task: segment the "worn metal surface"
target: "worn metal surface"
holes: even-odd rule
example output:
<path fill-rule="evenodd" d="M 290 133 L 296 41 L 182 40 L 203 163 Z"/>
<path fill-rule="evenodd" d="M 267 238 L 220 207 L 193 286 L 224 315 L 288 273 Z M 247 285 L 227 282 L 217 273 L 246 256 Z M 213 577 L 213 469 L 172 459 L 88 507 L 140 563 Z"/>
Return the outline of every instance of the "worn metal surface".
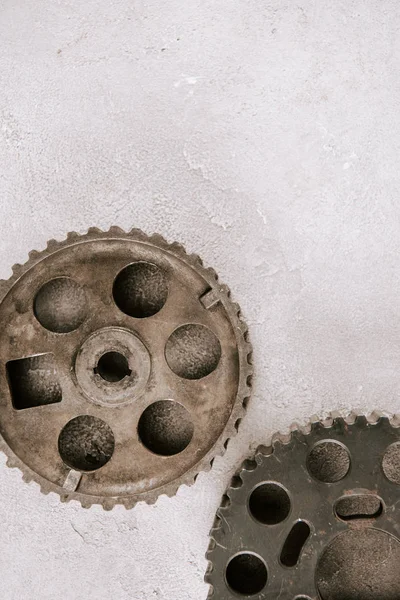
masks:
<path fill-rule="evenodd" d="M 230 437 L 235 434 L 249 397 L 251 369 L 249 361 L 251 347 L 247 339 L 247 329 L 240 317 L 238 304 L 231 303 L 229 289 L 219 283 L 214 270 L 204 268 L 199 257 L 186 254 L 182 246 L 168 243 L 158 235 L 149 237 L 137 230 L 126 233 L 117 227 L 107 232 L 92 229 L 85 235 L 70 234 L 65 242 L 51 241 L 43 253 L 32 252 L 26 266 L 15 265 L 12 279 L 1 283 L 0 321 L 2 325 L 0 344 L 0 416 L 1 448 L 8 454 L 8 465 L 20 467 L 26 480 L 37 480 L 44 492 L 55 491 L 65 500 L 77 499 L 85 506 L 100 502 L 106 509 L 123 502 L 128 508 L 141 499 L 152 503 L 161 493 L 173 494 L 181 483 L 192 483 L 199 471 L 209 468 L 215 456 L 223 452 Z"/>
<path fill-rule="evenodd" d="M 290 434 L 274 436 L 271 447 L 259 447 L 254 457 L 245 462 L 228 489 L 216 517 L 207 556 L 210 564 L 205 579 L 210 585 L 209 599 L 228 600 L 249 597 L 259 600 L 397 600 L 400 596 L 400 517 L 399 513 L 400 495 L 400 419 L 374 415 L 370 417 L 352 415 L 346 419 L 336 415 L 323 422 L 314 419 L 308 427 L 293 426 Z"/>

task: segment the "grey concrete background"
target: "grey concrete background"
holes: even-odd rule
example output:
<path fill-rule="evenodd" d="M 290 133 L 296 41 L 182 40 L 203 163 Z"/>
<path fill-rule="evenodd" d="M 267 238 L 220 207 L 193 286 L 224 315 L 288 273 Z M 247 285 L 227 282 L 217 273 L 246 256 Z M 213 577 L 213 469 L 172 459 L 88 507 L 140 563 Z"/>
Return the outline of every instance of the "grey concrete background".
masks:
<path fill-rule="evenodd" d="M 253 399 L 239 435 L 210 475 L 201 475 L 193 488 L 182 488 L 174 499 L 160 498 L 155 506 L 138 505 L 133 511 L 82 510 L 77 504 L 61 505 L 55 496 L 42 496 L 35 484 L 25 486 L 17 472 L 0 465 L 0 597 L 4 600 L 78 600 L 205 600 L 208 590 L 203 581 L 208 532 L 222 493 L 235 465 L 255 446 L 294 420 L 305 421 L 312 413 L 326 414 L 331 408 L 399 411 L 400 359 L 399 43 L 400 16 L 398 4 L 390 0 L 338 0 L 334 2 L 269 0 L 172 0 L 56 1 L 1 0 L 0 7 L 0 277 L 8 278 L 12 262 L 25 262 L 29 249 L 42 248 L 49 237 L 63 238 L 67 230 L 85 231 L 90 225 L 136 227 L 180 241 L 215 268 L 232 289 L 250 326 L 256 373 Z"/>

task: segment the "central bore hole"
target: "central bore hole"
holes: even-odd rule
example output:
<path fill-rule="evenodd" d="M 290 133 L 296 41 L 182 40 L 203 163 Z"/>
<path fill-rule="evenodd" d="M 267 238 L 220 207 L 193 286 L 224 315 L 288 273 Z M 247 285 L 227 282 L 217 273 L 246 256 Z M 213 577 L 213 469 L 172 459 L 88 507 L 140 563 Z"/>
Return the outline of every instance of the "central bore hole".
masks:
<path fill-rule="evenodd" d="M 95 369 L 94 372 L 102 377 L 106 381 L 114 383 L 120 381 L 126 377 L 131 375 L 127 358 L 120 353 L 111 351 L 113 352 L 108 352 L 101 356 Z"/>

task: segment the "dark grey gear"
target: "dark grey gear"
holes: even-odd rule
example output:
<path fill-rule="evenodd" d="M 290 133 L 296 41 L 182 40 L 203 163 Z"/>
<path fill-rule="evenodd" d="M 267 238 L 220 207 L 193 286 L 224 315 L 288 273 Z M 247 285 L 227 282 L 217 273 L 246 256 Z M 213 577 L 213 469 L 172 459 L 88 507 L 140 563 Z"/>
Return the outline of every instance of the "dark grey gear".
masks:
<path fill-rule="evenodd" d="M 173 495 L 181 484 L 192 484 L 199 472 L 210 468 L 215 456 L 223 453 L 230 437 L 236 433 L 250 394 L 251 348 L 238 305 L 232 302 L 228 288 L 219 282 L 215 271 L 204 267 L 198 256 L 187 254 L 181 245 L 168 243 L 159 235 L 148 236 L 136 229 L 128 233 L 114 226 L 107 233 L 93 228 L 85 235 L 70 233 L 64 242 L 51 241 L 43 252 L 32 252 L 26 265 L 14 265 L 12 279 L 0 282 L 0 319 L 2 330 L 0 341 L 0 447 L 8 456 L 7 465 L 20 468 L 26 480 L 38 482 L 45 493 L 55 491 L 64 500 L 76 499 L 85 507 L 98 503 L 109 509 L 119 502 L 129 508 L 139 501 L 154 502 L 160 494 Z"/>
<path fill-rule="evenodd" d="M 320 422 L 315 418 L 306 429 L 295 425 L 288 436 L 275 435 L 271 447 L 259 446 L 254 457 L 244 462 L 242 468 L 234 477 L 217 513 L 207 554 L 209 566 L 205 579 L 210 585 L 209 598 L 217 600 L 236 600 L 241 597 L 261 600 L 400 600 L 400 421 L 398 417 L 352 415 L 346 419 L 334 414 L 328 421 Z"/>

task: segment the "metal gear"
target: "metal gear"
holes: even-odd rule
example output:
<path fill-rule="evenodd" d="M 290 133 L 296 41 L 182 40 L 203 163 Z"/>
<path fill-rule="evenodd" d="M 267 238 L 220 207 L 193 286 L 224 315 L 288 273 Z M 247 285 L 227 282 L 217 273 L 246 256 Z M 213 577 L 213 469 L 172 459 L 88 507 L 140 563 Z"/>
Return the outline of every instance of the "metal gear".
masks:
<path fill-rule="evenodd" d="M 159 235 L 147 236 L 137 229 L 127 233 L 113 226 L 107 233 L 92 227 L 85 236 L 72 232 L 63 243 L 51 240 L 43 252 L 31 252 L 25 265 L 14 265 L 11 280 L 0 282 L 0 321 L 2 325 L 0 344 L 0 448 L 8 455 L 7 465 L 21 469 L 25 480 L 39 483 L 43 492 L 57 492 L 63 501 L 76 499 L 86 508 L 97 502 L 109 510 L 117 503 L 130 507 L 142 500 L 151 503 L 161 494 L 173 495 L 180 485 L 193 483 L 200 471 L 209 469 L 216 455 L 223 454 L 230 437 L 236 433 L 250 394 L 251 348 L 238 305 L 231 301 L 228 287 L 219 283 L 215 270 L 204 268 L 199 256 L 190 255 L 177 243 L 169 244 Z"/>
<path fill-rule="evenodd" d="M 370 417 L 352 414 L 347 419 L 334 414 L 326 421 L 315 419 L 306 427 L 293 426 L 289 435 L 275 435 L 270 447 L 260 446 L 252 458 L 245 461 L 240 471 L 234 476 L 216 516 L 207 555 L 209 566 L 204 580 L 211 585 L 208 599 L 231 600 L 245 598 L 263 600 L 400 600 L 400 417 L 389 418 L 375 413 Z"/>

